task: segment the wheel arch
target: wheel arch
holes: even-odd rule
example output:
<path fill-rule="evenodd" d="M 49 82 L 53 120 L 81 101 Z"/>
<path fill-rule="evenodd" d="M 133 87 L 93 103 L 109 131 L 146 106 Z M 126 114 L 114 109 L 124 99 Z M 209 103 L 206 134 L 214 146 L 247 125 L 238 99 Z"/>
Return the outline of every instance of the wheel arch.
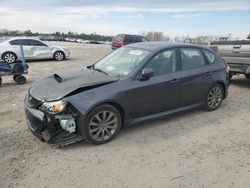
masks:
<path fill-rule="evenodd" d="M 223 99 L 227 98 L 226 97 L 226 92 L 227 88 L 225 84 L 226 83 L 224 83 L 220 81 L 219 81 L 214 84 L 214 85 L 218 84 L 222 86 L 223 88 L 223 93 L 224 91 L 223 95 Z"/>
<path fill-rule="evenodd" d="M 1 58 L 3 61 L 3 58 L 6 53 L 10 53 L 14 54 L 15 58 L 18 59 L 18 57 L 16 53 L 12 51 L 6 51 L 2 53 Z"/>
<path fill-rule="evenodd" d="M 123 107 L 118 103 L 114 101 L 104 101 L 102 102 L 92 106 L 86 113 L 85 115 L 85 119 L 91 111 L 100 106 L 105 105 L 107 104 L 112 106 L 118 110 L 121 116 L 122 122 L 122 126 L 124 125 L 125 119 L 125 111 Z"/>
<path fill-rule="evenodd" d="M 54 58 L 56 53 L 58 52 L 62 52 L 65 60 L 66 56 L 66 55 L 64 51 L 60 49 L 55 49 L 57 50 L 54 50 L 53 54 L 53 58 Z"/>

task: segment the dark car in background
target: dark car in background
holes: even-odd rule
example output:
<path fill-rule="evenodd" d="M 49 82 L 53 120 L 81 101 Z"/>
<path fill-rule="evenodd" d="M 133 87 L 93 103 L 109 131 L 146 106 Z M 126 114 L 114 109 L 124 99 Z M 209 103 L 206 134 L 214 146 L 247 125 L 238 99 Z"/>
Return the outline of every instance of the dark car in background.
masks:
<path fill-rule="evenodd" d="M 216 110 L 227 96 L 228 90 L 228 67 L 222 58 L 209 48 L 197 45 L 159 42 L 145 42 L 127 45 L 112 52 L 93 65 L 81 69 L 56 73 L 46 78 L 34 82 L 29 90 L 25 100 L 25 108 L 28 126 L 32 133 L 42 140 L 44 140 L 52 144 L 63 145 L 84 139 L 88 142 L 94 144 L 102 144 L 111 141 L 117 134 L 121 127 L 151 119 L 161 117 L 175 113 L 201 107 L 209 111 Z"/>
<path fill-rule="evenodd" d="M 112 40 L 111 48 L 114 50 L 120 47 L 133 43 L 144 42 L 146 42 L 150 41 L 146 38 L 142 36 L 138 35 L 121 34 L 119 34 L 115 36 Z"/>

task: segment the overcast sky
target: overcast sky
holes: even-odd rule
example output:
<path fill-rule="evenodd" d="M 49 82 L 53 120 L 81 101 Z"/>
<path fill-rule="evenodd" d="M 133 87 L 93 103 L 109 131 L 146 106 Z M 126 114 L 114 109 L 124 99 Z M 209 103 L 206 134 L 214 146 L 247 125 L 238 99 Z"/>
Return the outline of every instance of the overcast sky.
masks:
<path fill-rule="evenodd" d="M 81 33 L 91 33 L 95 32 L 99 34 L 114 35 L 120 33 L 129 33 L 137 34 L 142 31 L 161 31 L 170 36 L 185 35 L 195 36 L 200 35 L 226 35 L 231 33 L 235 36 L 245 37 L 250 31 L 250 0 L 208 0 L 204 1 L 198 0 L 127 0 L 120 1 L 116 0 L 47 0 L 0 0 L 0 29 L 12 29 L 25 30 L 29 29 L 33 31 L 42 32 L 53 32 L 57 31 L 64 32 L 71 31 Z"/>

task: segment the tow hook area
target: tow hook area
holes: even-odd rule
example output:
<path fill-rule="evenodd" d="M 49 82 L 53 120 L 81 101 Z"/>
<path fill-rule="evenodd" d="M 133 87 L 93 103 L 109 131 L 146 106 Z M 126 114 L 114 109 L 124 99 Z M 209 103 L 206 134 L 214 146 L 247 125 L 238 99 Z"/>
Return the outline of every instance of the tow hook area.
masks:
<path fill-rule="evenodd" d="M 55 119 L 59 119 L 60 124 L 62 128 L 63 129 L 69 132 L 70 133 L 71 133 L 75 132 L 76 128 L 76 125 L 74 117 L 71 115 L 57 115 L 56 114 Z"/>

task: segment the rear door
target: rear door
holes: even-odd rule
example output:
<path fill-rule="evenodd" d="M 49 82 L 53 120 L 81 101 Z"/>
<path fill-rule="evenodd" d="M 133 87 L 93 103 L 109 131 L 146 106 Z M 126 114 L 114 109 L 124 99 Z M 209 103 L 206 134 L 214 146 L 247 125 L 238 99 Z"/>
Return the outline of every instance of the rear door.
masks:
<path fill-rule="evenodd" d="M 179 56 L 181 63 L 180 85 L 181 90 L 180 94 L 181 102 L 181 106 L 186 106 L 198 103 L 202 101 L 203 101 L 207 91 L 208 85 L 210 82 L 212 72 L 209 69 L 207 65 L 206 67 L 206 62 L 203 54 L 199 48 L 187 47 L 183 48 L 179 48 L 178 53 L 179 51 Z"/>
<path fill-rule="evenodd" d="M 131 108 L 133 118 L 137 118 L 145 116 L 151 115 L 162 112 L 172 109 L 177 108 L 179 104 L 180 95 L 179 71 L 177 71 L 177 60 L 176 51 L 173 49 L 169 50 L 166 50 L 158 53 L 148 62 L 144 68 L 152 68 L 154 71 L 154 76 L 147 80 L 143 81 L 139 79 L 132 80 L 132 110 Z"/>
<path fill-rule="evenodd" d="M 32 57 L 32 53 L 30 49 L 29 42 L 27 39 L 16 39 L 11 41 L 10 40 L 10 44 L 14 47 L 15 51 L 16 49 L 19 53 L 20 49 L 20 46 L 23 46 L 24 54 L 25 59 L 30 59 Z"/>
<path fill-rule="evenodd" d="M 50 46 L 48 46 L 42 42 L 37 40 L 31 39 L 29 39 L 30 50 L 31 50 L 33 58 L 39 59 L 48 58 L 52 58 L 52 53 L 49 47 Z"/>

